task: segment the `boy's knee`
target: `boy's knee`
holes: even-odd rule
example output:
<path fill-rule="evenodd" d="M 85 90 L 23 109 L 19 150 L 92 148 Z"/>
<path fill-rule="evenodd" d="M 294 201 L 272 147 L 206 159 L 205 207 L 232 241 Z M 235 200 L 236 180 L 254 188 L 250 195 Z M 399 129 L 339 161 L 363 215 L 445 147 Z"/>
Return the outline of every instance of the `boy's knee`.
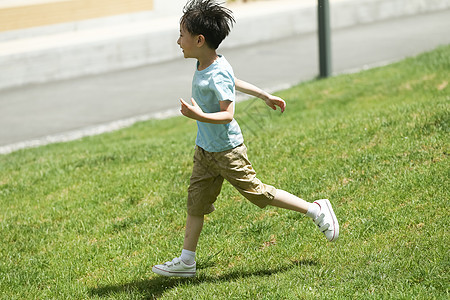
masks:
<path fill-rule="evenodd" d="M 251 192 L 243 190 L 239 190 L 240 193 L 248 200 L 255 205 L 262 209 L 271 204 L 276 194 L 276 189 L 272 186 L 264 184 L 263 184 L 258 192 Z"/>

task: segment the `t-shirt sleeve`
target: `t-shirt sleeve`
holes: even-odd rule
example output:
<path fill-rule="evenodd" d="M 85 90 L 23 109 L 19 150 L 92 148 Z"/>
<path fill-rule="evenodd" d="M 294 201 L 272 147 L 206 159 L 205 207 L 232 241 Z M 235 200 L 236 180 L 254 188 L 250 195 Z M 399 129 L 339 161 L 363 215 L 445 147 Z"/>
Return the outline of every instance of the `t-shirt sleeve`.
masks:
<path fill-rule="evenodd" d="M 234 77 L 224 74 L 216 74 L 218 75 L 214 76 L 212 81 L 211 82 L 211 88 L 214 92 L 216 96 L 219 101 L 226 101 L 226 100 L 234 102 L 235 100 L 235 86 Z"/>

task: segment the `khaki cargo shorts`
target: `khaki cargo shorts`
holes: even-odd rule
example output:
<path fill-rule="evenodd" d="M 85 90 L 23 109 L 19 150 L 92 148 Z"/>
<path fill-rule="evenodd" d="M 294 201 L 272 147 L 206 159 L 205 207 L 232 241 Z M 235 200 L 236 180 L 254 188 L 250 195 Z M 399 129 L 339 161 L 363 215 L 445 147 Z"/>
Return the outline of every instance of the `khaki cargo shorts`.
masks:
<path fill-rule="evenodd" d="M 215 209 L 213 204 L 216 200 L 220 192 L 224 179 L 234 186 L 243 196 L 254 204 L 262 208 L 268 205 L 274 198 L 277 190 L 272 186 L 264 184 L 256 177 L 256 173 L 247 157 L 247 147 L 243 144 L 235 148 L 221 152 L 208 152 L 197 146 L 194 155 L 194 163 L 193 170 L 188 191 L 188 201 L 187 206 L 189 215 L 200 216 L 213 212 Z"/>

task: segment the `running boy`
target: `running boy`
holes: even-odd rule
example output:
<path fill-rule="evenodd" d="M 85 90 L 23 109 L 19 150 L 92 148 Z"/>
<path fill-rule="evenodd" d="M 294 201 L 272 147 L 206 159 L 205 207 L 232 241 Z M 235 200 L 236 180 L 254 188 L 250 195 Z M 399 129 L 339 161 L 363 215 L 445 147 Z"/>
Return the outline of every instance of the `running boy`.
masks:
<path fill-rule="evenodd" d="M 204 221 L 204 215 L 214 211 L 213 204 L 219 194 L 224 178 L 228 181 L 247 199 L 262 209 L 268 205 L 293 210 L 305 214 L 313 220 L 329 241 L 334 241 L 338 238 L 339 230 L 338 222 L 329 201 L 325 199 L 309 203 L 287 192 L 265 184 L 256 178 L 256 174 L 247 156 L 243 137 L 239 126 L 234 118 L 235 98 L 235 89 L 262 99 L 270 107 L 275 110 L 277 105 L 283 113 L 286 103 L 280 98 L 269 94 L 250 84 L 235 78 L 232 68 L 225 58 L 217 54 L 216 49 L 229 33 L 234 21 L 231 11 L 212 0 L 191 0 L 184 8 L 184 13 L 180 22 L 180 36 L 177 42 L 183 51 L 185 58 L 195 58 L 197 63 L 192 85 L 192 105 L 181 99 L 181 114 L 197 121 L 198 129 L 193 169 L 188 191 L 186 228 L 183 248 L 180 256 L 161 265 L 155 265 L 151 271 L 164 276 L 193 277 L 196 273 L 195 252 Z"/>

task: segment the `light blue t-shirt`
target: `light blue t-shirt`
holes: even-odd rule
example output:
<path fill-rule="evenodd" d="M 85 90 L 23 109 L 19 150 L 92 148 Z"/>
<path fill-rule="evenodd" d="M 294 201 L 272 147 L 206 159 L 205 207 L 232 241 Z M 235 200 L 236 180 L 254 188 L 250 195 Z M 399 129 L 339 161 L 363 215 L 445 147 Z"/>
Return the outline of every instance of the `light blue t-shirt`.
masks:
<path fill-rule="evenodd" d="M 219 55 L 218 59 L 207 68 L 201 71 L 196 70 L 193 78 L 192 87 L 192 96 L 204 113 L 214 113 L 220 111 L 220 101 L 232 101 L 235 106 L 235 85 L 233 69 L 224 56 Z M 233 119 L 229 124 L 212 124 L 197 121 L 198 131 L 196 141 L 196 145 L 209 152 L 219 152 L 231 149 L 236 147 L 243 143 L 244 139 L 237 121 Z"/>

